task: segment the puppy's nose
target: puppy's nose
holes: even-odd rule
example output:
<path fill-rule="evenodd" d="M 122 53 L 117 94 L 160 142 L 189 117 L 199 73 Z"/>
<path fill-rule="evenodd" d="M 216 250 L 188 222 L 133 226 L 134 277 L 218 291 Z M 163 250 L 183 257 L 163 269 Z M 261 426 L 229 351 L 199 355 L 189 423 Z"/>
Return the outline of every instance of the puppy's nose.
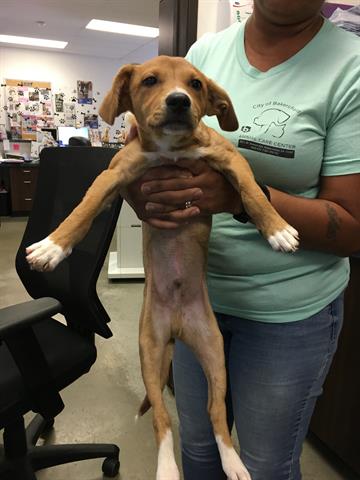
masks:
<path fill-rule="evenodd" d="M 166 99 L 166 104 L 169 108 L 171 110 L 175 112 L 180 112 L 189 109 L 191 105 L 191 101 L 189 97 L 189 96 L 184 93 L 178 92 L 174 92 L 169 95 Z"/>

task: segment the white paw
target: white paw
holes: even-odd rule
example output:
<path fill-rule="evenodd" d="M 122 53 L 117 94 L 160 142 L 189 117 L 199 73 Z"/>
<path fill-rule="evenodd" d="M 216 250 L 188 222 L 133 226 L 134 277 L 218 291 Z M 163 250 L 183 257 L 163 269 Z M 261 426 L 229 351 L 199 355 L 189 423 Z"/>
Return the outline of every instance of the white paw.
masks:
<path fill-rule="evenodd" d="M 165 435 L 159 446 L 158 460 L 158 464 L 156 476 L 156 480 L 180 480 L 180 474 L 177 466 L 175 460 L 173 448 L 173 441 L 172 434 L 170 430 L 168 430 Z"/>
<path fill-rule="evenodd" d="M 267 239 L 273 249 L 276 250 L 286 252 L 294 252 L 297 250 L 299 243 L 299 234 L 292 226 L 288 225 L 282 230 L 277 232 L 271 236 Z"/>
<path fill-rule="evenodd" d="M 220 436 L 216 436 L 216 440 L 217 442 L 222 464 L 222 467 L 226 475 L 228 480 L 251 480 L 250 475 L 234 448 L 226 446 Z"/>
<path fill-rule="evenodd" d="M 57 245 L 48 237 L 39 242 L 35 243 L 25 249 L 27 254 L 26 259 L 29 264 L 30 268 L 39 271 L 50 271 L 54 270 L 57 265 L 65 258 L 71 253 L 71 249 L 64 251 L 61 247 Z"/>
<path fill-rule="evenodd" d="M 160 466 L 159 464 L 158 466 L 156 476 L 156 480 L 180 480 L 180 475 L 179 470 L 174 459 L 173 460 L 166 463 L 165 462 Z"/>

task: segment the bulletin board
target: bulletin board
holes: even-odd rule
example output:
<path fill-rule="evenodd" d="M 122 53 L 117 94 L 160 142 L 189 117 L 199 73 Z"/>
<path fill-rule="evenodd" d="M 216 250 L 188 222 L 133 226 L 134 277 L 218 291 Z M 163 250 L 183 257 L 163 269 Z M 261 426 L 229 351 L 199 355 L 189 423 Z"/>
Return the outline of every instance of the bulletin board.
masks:
<path fill-rule="evenodd" d="M 6 91 L 5 96 L 7 113 L 9 119 L 12 138 L 16 138 L 26 140 L 36 140 L 36 132 L 37 128 L 48 127 L 54 127 L 54 122 L 52 102 L 51 82 L 30 81 L 15 79 L 8 79 L 5 81 Z"/>
<path fill-rule="evenodd" d="M 123 140 L 124 120 L 120 117 L 114 130 L 110 131 L 110 127 L 103 123 L 98 114 L 98 104 L 102 94 L 94 85 L 92 80 L 78 80 L 74 83 L 60 84 L 42 81 L 31 81 L 20 79 L 6 79 L 0 83 L 0 138 L 6 138 L 7 132 L 11 133 L 9 138 L 13 140 L 20 140 L 37 141 L 37 132 L 43 128 L 56 128 L 61 126 L 81 128 L 79 127 L 88 127 L 91 138 L 95 137 L 94 144 L 99 143 L 95 140 L 105 135 L 102 141 L 106 143 L 110 141 L 121 143 Z"/>

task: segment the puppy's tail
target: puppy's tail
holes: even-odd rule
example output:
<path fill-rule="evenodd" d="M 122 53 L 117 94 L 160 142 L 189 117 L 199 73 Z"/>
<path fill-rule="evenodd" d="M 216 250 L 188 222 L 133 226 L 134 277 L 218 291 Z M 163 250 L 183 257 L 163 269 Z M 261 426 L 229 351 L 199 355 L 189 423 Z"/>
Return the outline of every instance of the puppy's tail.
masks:
<path fill-rule="evenodd" d="M 171 365 L 173 350 L 174 342 L 172 339 L 166 346 L 163 359 L 161 373 L 161 390 L 162 392 L 167 384 L 172 394 L 174 395 L 174 389 L 172 373 Z M 137 418 L 143 416 L 152 406 L 147 394 L 146 394 L 142 403 L 139 408 Z"/>
<path fill-rule="evenodd" d="M 138 411 L 138 415 L 136 416 L 140 417 L 144 415 L 151 407 L 151 404 L 147 395 L 146 395 L 143 400 Z"/>
<path fill-rule="evenodd" d="M 147 395 L 146 394 L 139 408 L 138 413 L 136 417 L 138 418 L 144 415 L 151 408 L 151 404 Z M 174 388 L 173 384 L 172 375 L 168 378 L 167 386 L 172 396 L 174 396 Z"/>

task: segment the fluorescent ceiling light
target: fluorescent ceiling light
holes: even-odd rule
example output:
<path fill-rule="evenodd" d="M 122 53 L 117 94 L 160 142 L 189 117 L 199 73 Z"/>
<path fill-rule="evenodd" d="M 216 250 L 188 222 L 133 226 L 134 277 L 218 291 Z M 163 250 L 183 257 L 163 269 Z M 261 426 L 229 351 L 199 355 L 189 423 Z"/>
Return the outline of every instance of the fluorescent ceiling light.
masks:
<path fill-rule="evenodd" d="M 154 38 L 159 36 L 159 29 L 150 27 L 109 21 L 100 20 L 96 19 L 92 19 L 85 28 L 90 29 L 102 31 L 136 36 L 149 37 Z"/>
<path fill-rule="evenodd" d="M 4 43 L 8 43 L 22 45 L 28 45 L 41 47 L 56 48 L 61 49 L 65 48 L 68 42 L 58 41 L 53 40 L 43 39 L 28 37 L 17 36 L 7 35 L 0 35 L 0 42 Z"/>

